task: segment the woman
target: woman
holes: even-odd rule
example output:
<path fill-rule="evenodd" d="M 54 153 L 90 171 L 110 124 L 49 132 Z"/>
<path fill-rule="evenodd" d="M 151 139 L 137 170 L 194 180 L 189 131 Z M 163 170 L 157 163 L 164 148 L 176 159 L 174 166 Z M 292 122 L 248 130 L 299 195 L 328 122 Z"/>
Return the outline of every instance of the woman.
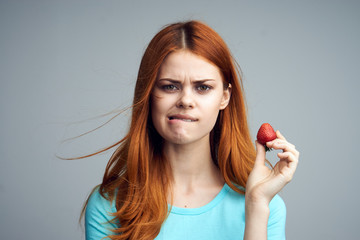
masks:
<path fill-rule="evenodd" d="M 85 220 L 87 239 L 100 239 L 106 237 L 113 239 L 266 239 L 284 239 L 286 210 L 282 200 L 277 194 L 291 179 L 296 169 L 299 153 L 277 130 L 277 139 L 267 143 L 267 147 L 282 150 L 278 155 L 279 161 L 272 170 L 265 166 L 265 148 L 257 142 L 255 151 L 248 129 L 245 105 L 240 77 L 235 68 L 234 62 L 226 45 L 216 32 L 204 24 L 196 21 L 190 21 L 183 23 L 175 23 L 164 28 L 152 39 L 143 56 L 138 74 L 134 97 L 130 130 L 126 137 L 114 145 L 119 145 L 107 165 L 102 184 L 94 190 L 87 202 Z"/>

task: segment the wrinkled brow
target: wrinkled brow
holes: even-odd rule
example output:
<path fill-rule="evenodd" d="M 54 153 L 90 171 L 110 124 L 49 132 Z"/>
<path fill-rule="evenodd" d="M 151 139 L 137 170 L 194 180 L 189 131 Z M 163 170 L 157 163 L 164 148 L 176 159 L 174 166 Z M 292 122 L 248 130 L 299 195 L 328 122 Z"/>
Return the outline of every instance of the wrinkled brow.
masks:
<path fill-rule="evenodd" d="M 159 82 L 164 81 L 168 81 L 172 83 L 181 83 L 182 81 L 174 79 L 168 78 L 162 78 L 158 80 Z M 196 80 L 192 80 L 191 82 L 196 83 L 201 83 L 199 84 L 204 83 L 210 81 L 215 81 L 215 79 L 200 79 Z"/>

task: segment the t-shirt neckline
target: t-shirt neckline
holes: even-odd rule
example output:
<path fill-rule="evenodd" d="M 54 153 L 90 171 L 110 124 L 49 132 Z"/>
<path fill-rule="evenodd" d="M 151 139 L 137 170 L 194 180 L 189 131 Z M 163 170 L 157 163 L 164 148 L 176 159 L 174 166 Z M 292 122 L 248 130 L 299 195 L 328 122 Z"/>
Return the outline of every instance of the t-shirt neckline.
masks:
<path fill-rule="evenodd" d="M 170 213 L 174 214 L 185 215 L 196 215 L 201 214 L 208 211 L 217 205 L 226 195 L 229 191 L 229 189 L 230 187 L 225 183 L 221 190 L 220 191 L 215 197 L 215 198 L 205 205 L 198 208 L 184 208 L 172 206 L 169 204 L 168 206 L 170 210 L 171 207 L 171 209 Z"/>

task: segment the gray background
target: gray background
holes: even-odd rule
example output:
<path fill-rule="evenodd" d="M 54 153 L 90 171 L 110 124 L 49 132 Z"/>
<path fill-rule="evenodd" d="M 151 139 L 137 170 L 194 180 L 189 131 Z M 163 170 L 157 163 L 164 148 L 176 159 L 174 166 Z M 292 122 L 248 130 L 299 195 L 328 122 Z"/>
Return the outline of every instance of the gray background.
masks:
<path fill-rule="evenodd" d="M 111 151 L 91 158 L 75 161 L 63 161 L 54 156 L 72 157 L 96 151 L 120 139 L 126 131 L 130 110 L 95 132 L 71 141 L 62 142 L 99 126 L 131 103 L 135 79 L 142 54 L 149 40 L 163 25 L 176 21 L 195 19 L 205 21 L 224 38 L 242 69 L 249 111 L 249 120 L 253 137 L 262 122 L 269 122 L 283 133 L 301 152 L 300 164 L 294 179 L 281 193 L 288 210 L 287 239 L 354 239 L 358 238 L 359 216 L 358 172 L 360 167 L 357 149 L 359 134 L 359 106 L 360 6 L 359 1 L 165 1 L 66 0 L 58 1 L 0 0 L 0 114 L 0 239 L 83 239 L 84 231 L 77 223 L 82 205 L 92 187 L 100 182 Z M 274 162 L 274 152 L 268 156 Z"/>

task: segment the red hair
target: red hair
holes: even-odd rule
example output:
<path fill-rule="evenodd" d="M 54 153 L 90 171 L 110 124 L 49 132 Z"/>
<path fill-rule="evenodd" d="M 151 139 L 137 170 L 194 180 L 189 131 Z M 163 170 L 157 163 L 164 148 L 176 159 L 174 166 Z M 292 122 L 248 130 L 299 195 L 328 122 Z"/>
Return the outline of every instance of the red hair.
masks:
<path fill-rule="evenodd" d="M 169 212 L 167 198 L 172 180 L 171 169 L 162 152 L 162 139 L 156 131 L 151 120 L 151 94 L 160 66 L 167 55 L 178 50 L 185 49 L 205 58 L 217 66 L 221 72 L 226 88 L 231 83 L 231 96 L 229 104 L 225 109 L 220 111 L 217 121 L 210 135 L 213 161 L 218 166 L 223 177 L 228 185 L 237 192 L 244 193 L 238 186 L 245 188 L 248 176 L 253 166 L 255 157 L 255 151 L 248 128 L 246 110 L 241 77 L 235 66 L 235 62 L 222 38 L 208 26 L 198 21 L 171 24 L 162 29 L 150 42 L 142 58 L 138 74 L 133 103 L 131 123 L 128 134 L 120 141 L 112 146 L 118 146 L 109 161 L 99 190 L 102 196 L 111 201 L 115 200 L 117 211 L 114 215 L 114 221 L 119 222 L 119 228 L 115 229 L 111 239 L 154 239 L 158 234 Z"/>

